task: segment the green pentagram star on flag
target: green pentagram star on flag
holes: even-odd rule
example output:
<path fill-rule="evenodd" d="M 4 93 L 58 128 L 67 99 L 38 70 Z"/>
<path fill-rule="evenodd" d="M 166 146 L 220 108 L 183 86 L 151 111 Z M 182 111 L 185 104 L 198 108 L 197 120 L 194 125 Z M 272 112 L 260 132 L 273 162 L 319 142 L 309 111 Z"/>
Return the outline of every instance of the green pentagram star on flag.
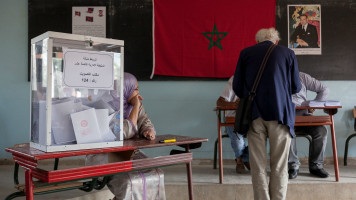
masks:
<path fill-rule="evenodd" d="M 213 32 L 206 32 L 202 33 L 208 40 L 209 38 L 210 43 L 209 44 L 209 48 L 208 48 L 209 50 L 215 45 L 220 49 L 222 50 L 223 49 L 221 45 L 220 40 L 224 38 L 228 33 L 229 32 L 218 32 L 216 26 L 216 24 L 214 24 Z M 216 35 L 217 40 L 215 42 L 214 39 L 214 35 Z M 218 36 L 221 35 L 223 36 Z M 209 36 L 210 34 L 210 38 Z"/>

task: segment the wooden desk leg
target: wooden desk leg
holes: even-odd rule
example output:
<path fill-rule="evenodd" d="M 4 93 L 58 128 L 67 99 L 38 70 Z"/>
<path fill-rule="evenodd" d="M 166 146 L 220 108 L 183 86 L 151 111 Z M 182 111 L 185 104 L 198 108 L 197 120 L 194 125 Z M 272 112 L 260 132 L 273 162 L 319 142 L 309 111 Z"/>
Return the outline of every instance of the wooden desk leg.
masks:
<path fill-rule="evenodd" d="M 192 165 L 190 160 L 186 165 L 187 171 L 188 187 L 189 195 L 189 199 L 192 200 L 194 199 L 193 189 L 192 178 Z M 189 145 L 186 145 L 186 152 L 190 152 L 190 148 Z"/>
<path fill-rule="evenodd" d="M 222 136 L 220 122 L 218 122 L 218 134 L 219 150 L 219 172 L 220 184 L 224 183 L 223 182 L 223 164 L 222 149 Z"/>
<path fill-rule="evenodd" d="M 25 180 L 26 196 L 26 200 L 33 200 L 33 185 L 32 174 L 32 170 L 30 169 L 25 169 Z"/>
<path fill-rule="evenodd" d="M 339 180 L 339 169 L 338 164 L 337 151 L 336 142 L 335 133 L 334 124 L 333 115 L 330 115 L 331 119 L 331 126 L 330 124 L 331 132 L 332 142 L 333 152 L 334 166 L 335 172 L 335 176 L 337 183 Z"/>

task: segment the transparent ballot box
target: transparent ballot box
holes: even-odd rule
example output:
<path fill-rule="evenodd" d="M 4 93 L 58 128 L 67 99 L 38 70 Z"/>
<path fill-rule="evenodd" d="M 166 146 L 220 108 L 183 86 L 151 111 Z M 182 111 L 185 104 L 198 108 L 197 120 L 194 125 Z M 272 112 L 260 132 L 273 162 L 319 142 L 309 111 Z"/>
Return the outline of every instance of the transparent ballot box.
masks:
<path fill-rule="evenodd" d="M 48 152 L 110 147 L 123 146 L 123 119 L 119 116 L 123 116 L 123 95 L 124 41 L 111 39 L 54 32 L 47 32 L 31 40 L 31 147 Z"/>

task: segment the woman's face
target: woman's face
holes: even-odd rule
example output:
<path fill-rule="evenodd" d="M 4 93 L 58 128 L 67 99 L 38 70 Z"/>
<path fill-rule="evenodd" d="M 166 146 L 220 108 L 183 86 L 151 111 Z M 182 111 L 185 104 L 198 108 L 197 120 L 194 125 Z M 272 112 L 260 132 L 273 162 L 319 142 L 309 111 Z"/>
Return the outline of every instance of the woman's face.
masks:
<path fill-rule="evenodd" d="M 135 89 L 127 101 L 127 102 L 131 102 L 132 98 L 138 95 L 139 93 L 138 83 L 136 80 L 136 85 Z"/>

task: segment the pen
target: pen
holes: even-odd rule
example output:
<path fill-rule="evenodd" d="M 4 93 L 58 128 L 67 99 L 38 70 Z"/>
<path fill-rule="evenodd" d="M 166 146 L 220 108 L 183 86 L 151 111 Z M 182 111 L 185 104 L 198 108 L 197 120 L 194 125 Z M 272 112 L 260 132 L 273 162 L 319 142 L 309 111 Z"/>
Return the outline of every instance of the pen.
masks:
<path fill-rule="evenodd" d="M 176 139 L 169 139 L 165 140 L 160 140 L 159 143 L 163 143 L 176 142 Z"/>

